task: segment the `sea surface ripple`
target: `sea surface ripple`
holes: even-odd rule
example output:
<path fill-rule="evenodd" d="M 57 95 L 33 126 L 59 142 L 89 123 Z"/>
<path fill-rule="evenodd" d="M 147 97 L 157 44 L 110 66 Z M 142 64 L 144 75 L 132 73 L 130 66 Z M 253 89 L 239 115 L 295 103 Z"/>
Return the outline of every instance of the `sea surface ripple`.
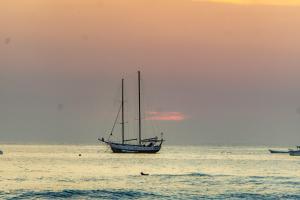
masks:
<path fill-rule="evenodd" d="M 276 155 L 269 154 L 266 147 L 225 146 L 164 146 L 161 152 L 155 155 L 141 154 L 113 154 L 104 146 L 62 145 L 4 145 L 0 146 L 4 153 L 0 158 L 0 199 L 300 199 L 300 157 L 292 157 L 286 154 Z M 148 176 L 140 176 L 141 171 L 151 174 Z"/>

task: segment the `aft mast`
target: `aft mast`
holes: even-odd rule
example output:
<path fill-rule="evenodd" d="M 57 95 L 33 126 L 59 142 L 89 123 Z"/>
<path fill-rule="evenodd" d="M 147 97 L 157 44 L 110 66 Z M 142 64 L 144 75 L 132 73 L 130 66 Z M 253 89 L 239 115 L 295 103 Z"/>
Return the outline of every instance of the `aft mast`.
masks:
<path fill-rule="evenodd" d="M 122 127 L 122 144 L 124 144 L 124 77 L 122 80 L 122 98 L 121 102 L 122 100 L 121 105 L 121 111 L 122 109 L 121 113 L 122 117 L 122 123 L 121 121 Z"/>
<path fill-rule="evenodd" d="M 141 93 L 140 89 L 141 91 L 140 86 L 140 71 L 138 71 L 138 110 L 139 118 L 138 116 L 139 126 L 139 145 L 141 145 Z"/>

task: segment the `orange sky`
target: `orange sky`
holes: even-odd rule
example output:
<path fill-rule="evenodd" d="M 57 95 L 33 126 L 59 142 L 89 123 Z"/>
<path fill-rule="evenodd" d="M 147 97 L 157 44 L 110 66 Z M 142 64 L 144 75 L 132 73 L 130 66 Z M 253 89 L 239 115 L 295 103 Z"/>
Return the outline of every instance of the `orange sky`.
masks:
<path fill-rule="evenodd" d="M 235 4 L 250 5 L 279 5 L 298 6 L 300 5 L 300 1 L 298 0 L 205 0 L 207 1 L 219 3 L 231 3 Z M 197 1 L 206 1 L 204 0 L 194 0 Z"/>
<path fill-rule="evenodd" d="M 99 132 L 99 118 L 108 123 L 107 114 L 115 110 L 108 108 L 119 79 L 125 73 L 132 74 L 138 69 L 142 70 L 145 79 L 150 81 L 150 91 L 152 100 L 159 99 L 152 110 L 164 113 L 178 113 L 189 117 L 181 123 L 192 123 L 190 132 L 196 132 L 200 118 L 213 126 L 219 123 L 215 132 L 225 130 L 234 133 L 238 132 L 227 123 L 238 121 L 254 131 L 268 133 L 269 128 L 276 121 L 284 121 L 283 125 L 293 133 L 299 132 L 296 123 L 291 116 L 285 113 L 293 112 L 299 105 L 300 99 L 297 95 L 300 87 L 299 74 L 300 36 L 300 1 L 278 1 L 190 0 L 63 0 L 58 1 L 48 0 L 5 0 L 0 2 L 0 90 L 1 94 L 0 109 L 10 117 L 0 116 L 0 132 L 19 132 L 17 122 L 24 127 L 30 126 L 36 118 L 43 119 L 39 131 L 46 127 L 59 127 L 47 125 L 56 118 L 56 111 L 51 110 L 61 104 L 72 113 L 72 117 L 66 115 L 66 124 L 62 129 L 69 130 L 68 123 L 77 126 L 75 130 L 84 130 L 84 124 L 88 123 L 95 134 Z M 267 125 L 260 127 L 257 123 L 265 120 Z M 75 116 L 91 116 L 81 120 Z M 207 126 L 203 132 L 211 131 Z"/>
<path fill-rule="evenodd" d="M 99 68 L 93 64 L 87 65 L 83 63 L 102 63 L 102 69 L 119 72 L 124 64 L 131 69 L 142 63 L 150 71 L 155 71 L 158 67 L 164 74 L 171 70 L 176 78 L 182 77 L 182 72 L 189 71 L 194 73 L 184 76 L 192 76 L 191 80 L 196 79 L 196 74 L 200 72 L 205 80 L 217 76 L 219 81 L 231 82 L 235 84 L 240 81 L 247 82 L 249 74 L 254 75 L 248 81 L 263 81 L 266 77 L 275 83 L 282 74 L 290 78 L 284 82 L 296 81 L 295 75 L 300 71 L 294 64 L 300 52 L 300 43 L 298 39 L 300 31 L 300 8 L 296 6 L 265 6 L 276 4 L 295 5 L 300 1 L 253 1 L 221 0 L 217 2 L 251 3 L 258 6 L 242 6 L 234 4 L 210 3 L 208 1 L 170 0 L 161 1 L 135 0 L 122 1 L 110 0 L 71 1 L 67 0 L 55 1 L 46 0 L 42 1 L 36 0 L 23 1 L 12 0 L 1 1 L 0 11 L 1 39 L 10 38 L 11 44 L 0 47 L 0 52 L 5 58 L 2 62 L 11 63 L 8 72 L 18 67 L 20 71 L 32 69 L 38 71 L 58 69 L 67 73 L 91 73 L 98 72 Z M 182 69 L 181 65 L 188 65 L 188 69 Z M 18 63 L 26 63 L 26 69 L 22 66 Z M 284 69 L 279 63 L 285 63 Z"/>

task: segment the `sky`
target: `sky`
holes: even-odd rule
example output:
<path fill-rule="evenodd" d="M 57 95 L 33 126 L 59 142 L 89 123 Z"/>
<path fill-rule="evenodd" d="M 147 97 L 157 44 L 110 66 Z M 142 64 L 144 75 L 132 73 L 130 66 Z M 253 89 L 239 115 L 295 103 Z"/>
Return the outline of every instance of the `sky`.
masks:
<path fill-rule="evenodd" d="M 126 98 L 126 110 L 136 114 L 136 98 L 129 98 L 129 92 L 134 97 L 137 70 L 141 70 L 143 83 L 143 101 L 151 106 L 144 106 L 143 125 L 153 124 L 157 127 L 153 131 L 158 135 L 163 131 L 167 144 L 194 145 L 213 144 L 230 145 L 299 145 L 300 137 L 300 57 L 300 1 L 296 0 L 165 0 L 158 1 L 148 0 L 29 0 L 25 1 L 11 0 L 0 1 L 0 143 L 9 143 L 97 144 L 97 138 L 108 135 L 119 107 L 121 77 L 125 78 L 126 86 L 133 86 L 128 91 Z M 136 118 L 132 117 L 131 124 L 136 124 Z M 151 129 L 145 132 L 153 135 Z M 119 124 L 116 131 L 118 137 Z"/>

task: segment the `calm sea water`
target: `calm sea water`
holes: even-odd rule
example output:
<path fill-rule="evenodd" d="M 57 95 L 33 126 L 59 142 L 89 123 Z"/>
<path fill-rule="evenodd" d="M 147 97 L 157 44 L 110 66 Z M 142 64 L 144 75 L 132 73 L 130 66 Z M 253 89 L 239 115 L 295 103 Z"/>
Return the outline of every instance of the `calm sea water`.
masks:
<path fill-rule="evenodd" d="M 0 156 L 0 199 L 61 199 L 65 198 L 72 199 L 300 199 L 300 157 L 292 157 L 288 155 L 273 155 L 269 154 L 266 147 L 234 147 L 212 146 L 164 146 L 160 153 L 154 155 L 136 154 L 113 154 L 104 146 L 78 146 L 56 145 L 1 145 L 0 149 L 4 150 L 4 155 Z M 151 174 L 148 176 L 140 176 L 141 171 Z"/>

